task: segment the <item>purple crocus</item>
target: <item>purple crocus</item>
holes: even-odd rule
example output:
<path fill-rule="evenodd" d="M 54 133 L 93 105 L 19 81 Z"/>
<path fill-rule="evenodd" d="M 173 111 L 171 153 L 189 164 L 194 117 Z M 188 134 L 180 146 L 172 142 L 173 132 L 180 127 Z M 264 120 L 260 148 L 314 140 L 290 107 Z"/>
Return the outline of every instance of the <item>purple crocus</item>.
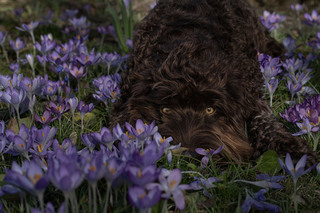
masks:
<path fill-rule="evenodd" d="M 251 192 L 250 194 L 246 188 L 246 198 L 244 202 L 241 207 L 242 212 L 244 213 L 248 213 L 251 209 L 252 207 L 258 210 L 263 211 L 261 210 L 277 213 L 275 212 L 280 212 L 280 207 L 274 204 L 273 204 L 266 202 L 266 198 L 264 194 L 269 191 L 267 190 L 269 189 L 262 189 L 260 190 L 256 193 L 252 195 Z"/>
<path fill-rule="evenodd" d="M 0 45 L 4 45 L 3 44 L 5 41 L 7 34 L 7 32 L 4 33 L 0 31 Z"/>
<path fill-rule="evenodd" d="M 20 64 L 19 63 L 15 63 L 11 62 L 10 67 L 9 65 L 10 70 L 14 72 L 15 73 L 19 73 L 20 68 Z"/>
<path fill-rule="evenodd" d="M 91 112 L 94 108 L 93 102 L 92 104 L 91 102 L 89 105 L 86 105 L 81 99 L 78 104 L 77 109 L 80 113 L 81 117 L 83 118 L 86 113 Z"/>
<path fill-rule="evenodd" d="M 52 157 L 48 163 L 48 172 L 50 179 L 54 186 L 65 193 L 69 194 L 73 191 L 83 182 L 84 176 L 83 172 L 82 171 L 77 163 L 75 159 L 76 156 L 72 155 L 68 155 L 66 154 L 61 150 L 57 150 L 56 155 L 55 157 Z"/>
<path fill-rule="evenodd" d="M 73 10 L 69 9 L 66 9 L 64 13 L 61 13 L 60 18 L 64 21 L 66 22 L 67 21 L 72 18 L 73 18 L 78 14 L 79 10 L 77 9 Z"/>
<path fill-rule="evenodd" d="M 28 128 L 23 124 L 22 124 L 19 131 L 18 135 L 15 135 L 15 133 L 9 129 L 7 129 L 6 128 L 5 133 L 9 142 L 11 142 L 13 145 L 12 150 L 8 151 L 13 155 L 21 155 L 28 159 L 29 159 L 29 150 L 32 145 L 34 141 L 33 135 L 31 133 L 29 128 Z"/>
<path fill-rule="evenodd" d="M 288 152 L 285 159 L 285 164 L 279 157 L 279 161 L 280 165 L 286 173 L 292 177 L 294 184 L 295 185 L 296 185 L 298 178 L 307 173 L 311 170 L 317 166 L 317 163 L 306 170 L 305 169 L 306 162 L 307 158 L 307 155 L 303 155 L 299 161 L 297 162 L 296 166 L 294 166 L 290 155 Z"/>
<path fill-rule="evenodd" d="M 34 29 L 38 27 L 39 23 L 39 21 L 34 21 L 36 22 L 31 22 L 28 24 L 22 24 L 22 25 L 21 27 L 17 27 L 15 28 L 21 31 L 33 32 Z"/>
<path fill-rule="evenodd" d="M 96 54 L 93 52 L 89 54 L 82 53 L 81 52 L 79 57 L 76 57 L 77 62 L 81 64 L 83 66 L 88 67 L 88 66 L 97 64 L 97 62 L 98 62 L 100 58 L 99 54 Z M 74 77 L 76 77 L 75 74 Z"/>
<path fill-rule="evenodd" d="M 304 16 L 306 20 L 305 21 L 306 24 L 309 25 L 320 25 L 320 17 L 317 11 L 318 10 L 312 10 L 312 13 L 311 14 L 305 13 Z"/>
<path fill-rule="evenodd" d="M 270 13 L 270 12 L 265 10 L 263 14 L 264 15 L 260 17 L 260 19 L 263 25 L 270 31 L 272 31 L 278 28 L 279 28 L 281 22 L 283 22 L 286 18 L 285 16 L 274 13 Z"/>
<path fill-rule="evenodd" d="M 149 126 L 148 124 L 144 124 L 142 120 L 140 119 L 139 119 L 136 121 L 135 128 L 128 123 L 126 121 L 125 125 L 130 134 L 136 139 L 136 143 L 137 147 L 143 146 L 144 141 L 148 141 L 153 134 L 158 131 L 158 127 L 156 126 L 154 120 Z"/>
<path fill-rule="evenodd" d="M 173 169 L 169 174 L 167 178 L 162 172 L 159 176 L 159 184 L 156 183 L 152 184 L 148 184 L 147 188 L 151 189 L 155 187 L 156 186 L 158 186 L 161 191 L 163 192 L 161 196 L 163 197 L 161 198 L 170 199 L 172 195 L 176 206 L 179 210 L 183 210 L 185 207 L 185 203 L 184 196 L 182 191 L 188 189 L 190 189 L 190 185 L 180 184 L 182 178 L 181 171 L 180 169 Z"/>
<path fill-rule="evenodd" d="M 92 136 L 87 134 L 83 134 L 80 136 L 82 141 L 85 145 L 86 147 L 90 152 L 91 154 L 96 146 L 97 146 L 98 142 L 95 140 L 94 140 Z"/>
<path fill-rule="evenodd" d="M 158 179 L 158 177 L 161 171 L 162 170 L 158 168 L 154 165 L 152 165 L 142 168 L 132 165 L 130 165 L 126 167 L 125 172 L 126 179 L 128 180 L 135 185 L 141 186 L 142 187 L 149 183 L 151 183 Z"/>
<path fill-rule="evenodd" d="M 84 122 L 83 124 L 85 114 L 92 111 L 94 108 L 94 107 L 93 103 L 88 104 L 90 105 L 85 105 L 85 103 L 81 100 L 78 105 L 77 108 L 80 113 L 81 119 L 81 128 L 82 132 L 84 128 Z"/>
<path fill-rule="evenodd" d="M 181 143 L 180 143 L 176 145 L 172 145 L 171 147 L 170 142 L 174 139 L 171 137 L 167 137 L 169 138 L 162 137 L 160 133 L 156 132 L 153 137 L 154 140 L 161 149 L 163 149 L 165 154 L 166 154 L 167 158 L 167 159 L 170 165 L 172 162 L 172 152 L 171 150 L 179 148 L 181 145 Z"/>
<path fill-rule="evenodd" d="M 135 187 L 130 187 L 128 191 L 128 199 L 131 204 L 135 207 L 141 210 L 140 211 L 140 212 L 145 213 L 152 207 L 158 203 L 161 197 L 161 192 L 158 187 L 155 187 L 149 190 L 147 190 L 143 188 L 138 186 L 133 186 Z"/>
<path fill-rule="evenodd" d="M 213 155 L 215 155 L 221 152 L 223 148 L 223 145 L 218 148 L 219 149 L 213 150 L 215 149 L 210 149 L 196 148 L 195 151 L 199 154 L 204 156 L 201 160 L 202 164 L 202 168 L 204 168 L 208 165 L 209 161 L 209 159 L 213 157 Z"/>
<path fill-rule="evenodd" d="M 68 105 L 69 103 L 71 114 L 72 112 L 72 120 L 73 130 L 74 128 L 74 114 L 76 107 L 77 109 L 78 103 L 78 99 L 75 97 L 71 98 L 70 97 L 67 101 Z"/>
<path fill-rule="evenodd" d="M 52 50 L 53 50 L 56 44 L 54 40 L 53 39 L 51 34 L 47 34 L 49 35 L 42 35 L 41 38 L 41 44 L 37 42 L 36 42 L 35 46 L 38 51 L 40 51 L 43 56 L 47 56 L 48 53 Z"/>
<path fill-rule="evenodd" d="M 49 183 L 49 178 L 39 165 L 33 161 L 24 161 L 21 167 L 15 162 L 12 163 L 12 167 L 11 170 L 6 170 L 5 181 L 8 183 L 21 188 L 38 197 L 42 210 L 43 208 L 43 195 L 45 190 Z"/>
<path fill-rule="evenodd" d="M 45 110 L 45 111 L 41 117 L 39 115 L 35 114 L 35 121 L 36 121 L 42 124 L 42 125 L 46 125 L 57 119 L 59 117 L 53 117 L 51 111 L 47 110 Z"/>
<path fill-rule="evenodd" d="M 275 176 L 271 177 L 267 174 L 259 174 L 255 177 L 260 180 L 256 181 L 252 181 L 242 180 L 237 180 L 234 182 L 240 182 L 247 183 L 264 188 L 281 189 L 285 188 L 280 184 L 278 182 L 284 179 L 286 177 L 284 176 Z"/>
<path fill-rule="evenodd" d="M 19 38 L 18 38 L 14 41 L 10 40 L 10 42 L 9 42 L 11 47 L 13 47 L 11 48 L 15 50 L 14 51 L 18 52 L 25 47 L 25 42 L 24 42 Z"/>
<path fill-rule="evenodd" d="M 160 149 L 156 143 L 156 142 L 153 141 L 151 142 L 145 146 L 143 150 L 137 149 L 133 152 L 132 157 L 132 158 L 135 163 L 136 164 L 142 167 L 143 167 L 155 164 L 155 162 L 159 160 L 162 156 L 164 151 L 161 147 Z"/>
<path fill-rule="evenodd" d="M 196 180 L 194 182 L 190 183 L 190 189 L 196 190 L 200 190 L 203 189 L 203 193 L 206 197 L 211 198 L 213 198 L 213 195 L 207 191 L 209 190 L 207 189 L 215 188 L 216 186 L 216 185 L 212 183 L 219 182 L 221 180 L 215 177 L 211 177 L 206 179 L 197 177 L 195 177 Z"/>
<path fill-rule="evenodd" d="M 64 103 L 59 103 L 61 104 L 57 103 L 57 104 L 54 102 L 50 101 L 49 105 L 50 106 L 45 109 L 47 110 L 54 114 L 59 118 L 61 118 L 61 116 L 65 113 L 69 111 L 70 107 L 68 104 Z"/>
<path fill-rule="evenodd" d="M 70 70 L 69 68 L 69 73 L 75 78 L 78 80 L 79 83 L 79 80 L 86 76 L 88 72 L 85 72 L 85 70 L 83 66 L 77 67 L 79 66 L 73 66 Z M 79 87 L 78 85 L 78 89 L 79 91 Z"/>
<path fill-rule="evenodd" d="M 90 134 L 96 142 L 98 142 L 104 145 L 110 149 L 108 150 L 112 150 L 112 146 L 114 142 L 116 139 L 113 135 L 111 131 L 107 128 L 106 127 L 102 127 L 101 129 L 101 133 L 94 132 Z"/>
<path fill-rule="evenodd" d="M 299 12 L 304 8 L 304 6 L 300 4 L 295 4 L 297 5 L 291 5 L 291 9 L 294 11 Z"/>
<path fill-rule="evenodd" d="M 31 129 L 31 130 L 35 137 L 35 141 L 37 144 L 41 144 L 42 146 L 46 146 L 48 142 L 52 140 L 55 136 L 57 131 L 57 128 L 54 127 L 50 128 L 50 126 L 46 125 L 45 127 L 41 129 L 37 129 L 37 128 L 33 126 Z"/>
<path fill-rule="evenodd" d="M 103 155 L 102 151 L 95 151 L 91 153 L 87 152 L 80 153 L 82 157 L 83 155 L 84 163 L 82 167 L 83 167 L 83 171 L 85 175 L 86 180 L 88 180 L 90 184 L 91 183 L 96 183 L 96 182 L 104 177 L 107 169 L 103 161 Z"/>

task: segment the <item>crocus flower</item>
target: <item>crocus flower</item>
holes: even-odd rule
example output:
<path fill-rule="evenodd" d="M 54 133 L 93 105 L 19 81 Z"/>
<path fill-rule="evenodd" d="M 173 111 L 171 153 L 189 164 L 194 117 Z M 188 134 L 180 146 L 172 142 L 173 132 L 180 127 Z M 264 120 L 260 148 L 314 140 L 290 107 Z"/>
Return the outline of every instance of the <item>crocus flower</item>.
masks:
<path fill-rule="evenodd" d="M 307 160 L 307 156 L 306 154 L 302 156 L 300 160 L 299 160 L 294 168 L 293 163 L 291 157 L 289 153 L 287 153 L 285 160 L 285 164 L 279 157 L 279 162 L 282 168 L 286 173 L 292 177 L 294 184 L 295 185 L 296 185 L 298 178 L 307 173 L 315 167 L 318 165 L 316 164 L 305 170 L 306 160 Z"/>
<path fill-rule="evenodd" d="M 52 157 L 50 161 L 48 163 L 48 173 L 51 181 L 55 187 L 56 187 L 65 193 L 70 193 L 78 187 L 82 182 L 84 178 L 84 175 L 78 165 L 73 156 L 74 155 L 66 155 L 63 151 L 59 150 L 57 150 L 57 152 L 56 157 Z"/>
<path fill-rule="evenodd" d="M 281 189 L 285 188 L 280 184 L 278 182 L 284 179 L 286 177 L 284 176 L 275 176 L 271 177 L 267 174 L 260 174 L 256 176 L 257 179 L 261 179 L 259 181 L 255 181 L 239 180 L 234 181 L 236 182 L 240 182 L 247 183 L 258 186 L 264 188 Z"/>
<path fill-rule="evenodd" d="M 317 11 L 318 10 L 312 10 L 312 13 L 311 14 L 305 13 L 304 16 L 306 20 L 305 21 L 306 24 L 308 25 L 312 25 L 317 24 L 315 25 L 320 25 L 320 17 Z"/>
<path fill-rule="evenodd" d="M 282 42 L 287 51 L 287 53 L 285 53 L 285 56 L 288 58 L 290 58 L 294 56 L 294 52 L 296 48 L 296 40 L 293 38 L 289 36 L 282 38 Z"/>
<path fill-rule="evenodd" d="M 14 63 L 12 62 L 9 67 L 13 72 L 18 73 L 19 73 L 20 65 L 19 63 Z"/>
<path fill-rule="evenodd" d="M 73 68 L 69 70 L 70 74 L 75 78 L 78 80 L 86 76 L 87 74 L 88 73 L 84 71 L 84 67 L 83 66 L 77 67 L 78 66 L 73 66 Z"/>
<path fill-rule="evenodd" d="M 21 188 L 30 193 L 37 196 L 42 207 L 43 209 L 43 195 L 45 190 L 49 183 L 49 180 L 47 175 L 46 174 L 38 164 L 33 161 L 24 161 L 21 167 L 15 162 L 12 163 L 12 166 L 11 170 L 7 170 L 6 173 L 5 178 L 4 180 L 8 183 Z"/>
<path fill-rule="evenodd" d="M 50 80 L 49 79 L 43 87 L 42 90 L 44 94 L 45 95 L 50 96 L 54 96 L 58 91 L 58 89 L 60 86 L 58 81 L 56 82 Z"/>
<path fill-rule="evenodd" d="M 7 31 L 6 33 L 4 33 L 0 31 L 0 45 L 4 45 L 3 44 L 5 41 L 7 35 Z"/>
<path fill-rule="evenodd" d="M 17 27 L 15 28 L 21 31 L 24 31 L 33 32 L 34 29 L 38 27 L 39 23 L 39 21 L 35 21 L 37 22 L 31 22 L 28 24 L 22 24 L 22 25 L 21 27 Z"/>
<path fill-rule="evenodd" d="M 218 182 L 221 180 L 215 177 L 211 177 L 206 179 L 197 177 L 194 178 L 197 180 L 191 183 L 190 184 L 190 189 L 196 190 L 200 190 L 203 189 L 203 193 L 206 197 L 211 198 L 214 196 L 212 194 L 208 192 L 208 189 L 216 187 L 217 186 L 212 183 Z"/>
<path fill-rule="evenodd" d="M 81 119 L 81 128 L 83 132 L 84 126 L 84 122 L 83 124 L 85 114 L 92 111 L 94 108 L 94 107 L 93 103 L 88 104 L 90 105 L 85 105 L 83 101 L 81 100 L 78 105 L 77 108 L 80 113 Z"/>
<path fill-rule="evenodd" d="M 159 184 L 156 183 L 152 184 L 148 184 L 147 188 L 151 189 L 157 185 L 162 192 L 162 198 L 169 199 L 172 195 L 176 206 L 179 210 L 183 210 L 185 206 L 185 202 L 184 197 L 182 190 L 190 189 L 190 185 L 180 184 L 182 178 L 181 171 L 180 169 L 173 169 L 169 174 L 167 178 L 161 173 L 159 176 Z"/>
<path fill-rule="evenodd" d="M 270 13 L 270 12 L 265 10 L 263 14 L 264 15 L 260 17 L 260 21 L 261 20 L 263 25 L 270 31 L 272 31 L 278 28 L 279 28 L 281 22 L 283 22 L 286 18 L 285 16 L 274 13 Z"/>
<path fill-rule="evenodd" d="M 35 69 L 34 60 L 34 56 L 31 54 L 26 54 L 26 59 L 30 66 L 32 70 L 33 78 L 35 78 Z"/>
<path fill-rule="evenodd" d="M 78 9 L 73 10 L 69 9 L 66 9 L 64 13 L 61 13 L 60 18 L 64 21 L 66 22 L 67 21 L 72 18 L 76 16 L 79 11 Z"/>
<path fill-rule="evenodd" d="M 91 153 L 92 153 L 94 148 L 97 146 L 98 142 L 95 140 L 93 140 L 93 137 L 87 134 L 82 134 L 81 137 L 82 142 L 84 143 L 90 152 Z"/>
<path fill-rule="evenodd" d="M 299 123 L 296 123 L 296 124 L 300 129 L 301 131 L 298 132 L 293 134 L 293 136 L 298 136 L 304 134 L 311 134 L 311 132 L 318 132 L 320 128 L 319 125 L 320 121 L 316 123 L 318 124 L 316 125 L 315 126 L 313 122 L 312 125 L 309 120 L 310 119 L 303 119 L 303 122 Z"/>
<path fill-rule="evenodd" d="M 2 49 L 4 55 L 6 59 L 7 63 L 9 63 L 9 61 L 7 53 L 5 49 L 4 43 L 7 35 L 7 33 L 8 32 L 4 33 L 0 31 L 0 45 Z"/>
<path fill-rule="evenodd" d="M 33 126 L 31 129 L 31 130 L 35 137 L 35 142 L 38 144 L 42 144 L 40 145 L 46 146 L 48 142 L 52 140 L 55 136 L 57 131 L 57 128 L 54 127 L 50 128 L 50 126 L 46 125 L 45 127 L 41 129 L 37 129 L 37 128 Z"/>
<path fill-rule="evenodd" d="M 148 144 L 147 144 L 143 150 L 137 149 L 133 152 L 132 157 L 135 164 L 140 166 L 143 167 L 155 164 L 156 161 L 160 159 L 163 154 L 164 150 L 158 147 L 156 143 L 156 142 L 153 141 Z"/>
<path fill-rule="evenodd" d="M 157 144 L 161 149 L 165 149 L 164 150 L 165 155 L 166 153 L 167 159 L 170 165 L 172 162 L 172 152 L 171 150 L 179 148 L 181 145 L 181 143 L 180 143 L 176 145 L 172 145 L 171 147 L 170 142 L 174 139 L 171 137 L 167 137 L 169 138 L 162 137 L 160 133 L 156 132 L 153 137 L 153 138 Z"/>
<path fill-rule="evenodd" d="M 112 64 L 120 59 L 120 55 L 115 52 L 113 53 L 108 53 L 106 52 L 102 54 L 101 58 L 101 62 L 106 70 L 107 67 L 107 74 L 111 73 L 110 72 L 110 69 Z"/>
<path fill-rule="evenodd" d="M 204 168 L 208 165 L 209 161 L 209 158 L 212 158 L 214 154 L 215 155 L 221 152 L 223 148 L 223 145 L 218 148 L 219 149 L 213 150 L 215 149 L 210 149 L 196 148 L 195 151 L 199 154 L 204 156 L 201 160 L 202 164 L 202 168 Z"/>
<path fill-rule="evenodd" d="M 93 52 L 89 54 L 82 53 L 81 52 L 79 57 L 76 57 L 77 62 L 81 64 L 81 65 L 86 67 L 91 65 L 95 65 L 99 60 L 99 54 L 96 54 Z M 74 77 L 76 77 L 75 74 Z"/>
<path fill-rule="evenodd" d="M 6 128 L 5 133 L 10 143 L 11 142 L 13 145 L 12 150 L 8 151 L 13 155 L 21 155 L 28 159 L 29 159 L 29 153 L 28 155 L 29 150 L 32 145 L 34 141 L 34 138 L 30 131 L 29 127 L 28 129 L 23 123 L 17 136 L 14 132 L 9 129 L 7 129 Z"/>
<path fill-rule="evenodd" d="M 125 125 L 130 134 L 135 138 L 137 142 L 137 146 L 139 145 L 144 145 L 138 143 L 142 143 L 146 140 L 147 142 L 153 134 L 158 131 L 158 127 L 156 126 L 154 121 L 149 125 L 142 123 L 144 122 L 140 119 L 139 119 L 136 121 L 135 128 L 128 123 L 126 121 Z"/>
<path fill-rule="evenodd" d="M 81 18 L 76 18 L 74 17 L 68 21 L 74 26 L 74 27 L 79 29 L 83 28 L 87 28 L 91 25 L 89 24 L 91 23 L 87 22 L 87 18 L 84 16 L 79 17 Z"/>
<path fill-rule="evenodd" d="M 10 144 L 9 142 L 5 135 L 2 133 L 0 133 L 0 155 L 4 154 L 5 153 L 6 153 L 12 149 L 13 143 L 11 142 Z M 3 124 L 4 124 L 3 120 L 1 123 L 3 122 Z"/>
<path fill-rule="evenodd" d="M 21 16 L 24 11 L 24 9 L 20 7 L 21 8 L 18 8 L 14 9 L 14 14 L 20 18 Z"/>
<path fill-rule="evenodd" d="M 36 121 L 42 124 L 42 125 L 46 125 L 57 119 L 59 117 L 53 117 L 51 113 L 51 111 L 47 110 L 45 110 L 45 111 L 41 117 L 39 115 L 35 114 L 35 121 Z"/>
<path fill-rule="evenodd" d="M 96 183 L 96 182 L 104 177 L 107 169 L 103 161 L 103 155 L 102 151 L 96 151 L 92 153 L 86 152 L 88 153 L 87 156 L 84 156 L 85 161 L 83 167 L 83 171 L 85 175 L 86 180 L 87 180 L 91 183 Z M 82 153 L 81 153 L 81 155 L 87 155 Z"/>
<path fill-rule="evenodd" d="M 36 43 L 35 45 L 36 49 L 42 53 L 42 55 L 46 56 L 55 46 L 56 44 L 54 40 L 53 39 L 51 34 L 47 34 L 49 35 L 42 35 L 41 38 L 41 44 L 37 42 Z"/>
<path fill-rule="evenodd" d="M 268 193 L 268 189 L 262 189 L 260 190 L 256 193 L 252 195 L 251 196 L 246 188 L 246 198 L 244 202 L 241 207 L 243 213 L 248 213 L 252 207 L 256 209 L 261 211 L 264 210 L 270 212 L 280 212 L 280 207 L 274 204 L 273 204 L 266 202 L 266 198 L 264 195 L 267 191 Z"/>
<path fill-rule="evenodd" d="M 65 103 L 57 104 L 51 101 L 50 101 L 49 105 L 50 106 L 45 109 L 55 114 L 59 118 L 61 118 L 62 114 L 63 114 L 69 111 L 70 107 L 69 105 Z"/>
<path fill-rule="evenodd" d="M 111 150 L 112 150 L 112 147 L 113 143 L 116 139 L 113 135 L 111 131 L 107 128 L 106 127 L 102 127 L 101 129 L 101 133 L 94 132 L 90 134 L 96 142 L 102 143 L 103 144 Z"/>
<path fill-rule="evenodd" d="M 70 110 L 72 114 L 72 118 L 73 120 L 72 119 L 73 129 L 74 127 L 74 114 L 76 107 L 77 109 L 78 103 L 78 99 L 75 97 L 68 99 L 67 101 L 70 107 Z"/>
<path fill-rule="evenodd" d="M 25 47 L 25 43 L 19 38 L 17 38 L 16 41 L 14 41 L 10 40 L 10 45 L 12 48 L 13 49 L 17 52 L 18 52 Z"/>
<path fill-rule="evenodd" d="M 88 104 L 90 105 L 85 105 L 85 104 L 81 99 L 78 104 L 77 109 L 80 113 L 81 117 L 84 117 L 85 114 L 92 111 L 94 108 L 94 107 L 93 103 Z"/>
<path fill-rule="evenodd" d="M 56 212 L 54 207 L 52 203 L 50 202 L 49 201 L 46 205 L 46 207 L 45 211 L 40 210 L 33 208 L 31 208 L 31 213 L 54 213 Z M 63 202 L 59 208 L 57 212 L 58 213 L 64 213 L 65 211 L 65 202 Z"/>
<path fill-rule="evenodd" d="M 152 207 L 158 203 L 161 197 L 161 192 L 157 187 L 153 187 L 155 188 L 149 190 L 145 190 L 144 188 L 137 186 L 133 186 L 135 187 L 130 187 L 128 191 L 128 198 L 130 203 L 135 207 L 141 210 L 141 212 L 147 212 L 148 209 Z"/>
<path fill-rule="evenodd" d="M 297 5 L 291 5 L 291 9 L 294 11 L 299 12 L 303 9 L 304 6 L 300 4 L 295 4 Z"/>
<path fill-rule="evenodd" d="M 158 177 L 161 171 L 162 170 L 158 168 L 154 165 L 152 165 L 142 168 L 132 165 L 128 165 L 125 170 L 126 178 L 128 180 L 135 185 L 141 186 L 142 187 L 149 183 L 151 183 L 155 181 Z"/>

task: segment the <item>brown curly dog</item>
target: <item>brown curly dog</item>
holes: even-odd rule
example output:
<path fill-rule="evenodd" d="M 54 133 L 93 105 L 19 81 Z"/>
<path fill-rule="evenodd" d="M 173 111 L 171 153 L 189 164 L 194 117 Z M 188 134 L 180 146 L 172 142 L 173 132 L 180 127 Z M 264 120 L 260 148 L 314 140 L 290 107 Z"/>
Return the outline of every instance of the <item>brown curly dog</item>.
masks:
<path fill-rule="evenodd" d="M 308 154 L 308 165 L 317 161 L 317 155 L 311 149 L 306 141 L 299 137 L 293 137 L 276 118 L 268 104 L 262 97 L 263 80 L 257 57 L 257 50 L 270 55 L 277 56 L 282 54 L 283 47 L 273 39 L 262 25 L 254 11 L 245 0 L 160 0 L 155 8 L 141 22 L 136 28 L 133 42 L 133 49 L 129 57 L 126 71 L 122 74 L 121 93 L 121 99 L 114 105 L 111 115 L 111 125 L 127 122 L 134 123 L 139 118 L 146 122 L 150 123 L 155 120 L 161 134 L 165 136 L 172 136 L 175 143 L 181 142 L 182 146 L 192 149 L 199 147 L 206 148 L 216 148 L 224 144 L 224 152 L 233 160 L 240 161 L 256 158 L 268 150 L 275 150 L 278 154 L 285 155 L 288 151 L 296 161 L 304 154 Z"/>

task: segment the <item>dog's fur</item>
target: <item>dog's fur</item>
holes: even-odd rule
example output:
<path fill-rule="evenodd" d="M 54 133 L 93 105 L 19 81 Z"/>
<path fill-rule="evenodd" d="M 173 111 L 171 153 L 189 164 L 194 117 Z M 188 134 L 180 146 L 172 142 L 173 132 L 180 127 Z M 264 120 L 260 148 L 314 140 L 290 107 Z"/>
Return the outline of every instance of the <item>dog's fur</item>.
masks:
<path fill-rule="evenodd" d="M 282 55 L 283 47 L 273 39 L 261 24 L 254 11 L 245 0 L 160 0 L 157 5 L 141 23 L 136 27 L 133 43 L 133 49 L 128 60 L 127 68 L 122 77 L 121 90 L 121 98 L 114 106 L 111 115 L 111 125 L 127 122 L 134 123 L 139 118 L 149 123 L 155 120 L 161 134 L 167 136 L 172 136 L 175 143 L 181 142 L 183 146 L 192 149 L 199 147 L 208 148 L 216 148 L 223 144 L 225 152 L 235 161 L 245 160 L 258 157 L 264 152 L 271 149 L 284 156 L 288 151 L 294 159 L 298 159 L 304 154 L 308 154 L 309 165 L 317 160 L 317 154 L 312 151 L 306 141 L 298 137 L 293 137 L 274 116 L 272 111 L 262 96 L 263 80 L 257 57 L 257 50 L 264 53 L 275 56 Z"/>

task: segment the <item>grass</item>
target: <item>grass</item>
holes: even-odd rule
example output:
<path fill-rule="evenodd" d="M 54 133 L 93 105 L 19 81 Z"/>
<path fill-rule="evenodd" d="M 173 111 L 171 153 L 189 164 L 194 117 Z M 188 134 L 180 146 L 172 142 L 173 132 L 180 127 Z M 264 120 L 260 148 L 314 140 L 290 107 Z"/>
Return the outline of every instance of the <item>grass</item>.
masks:
<path fill-rule="evenodd" d="M 266 171 L 271 175 L 286 174 L 279 168 L 276 155 L 270 154 L 270 165 L 265 159 L 240 163 L 230 162 L 226 165 L 220 165 L 212 161 L 209 166 L 203 169 L 199 160 L 187 157 L 180 154 L 174 154 L 172 164 L 168 164 L 165 155 L 157 162 L 157 166 L 171 170 L 179 167 L 183 173 L 183 183 L 187 184 L 193 182 L 195 176 L 201 176 L 206 178 L 214 176 L 219 178 L 221 182 L 215 183 L 216 187 L 207 190 L 213 196 L 209 198 L 203 195 L 202 191 L 185 191 L 186 208 L 182 212 L 241 212 L 241 206 L 246 197 L 245 188 L 252 192 L 256 192 L 261 188 L 244 183 L 234 181 L 243 180 L 256 181 L 255 176 Z M 66 42 L 68 37 L 60 32 L 64 25 L 58 17 L 61 3 L 63 8 L 75 8 L 85 5 L 87 1 L 73 1 L 67 2 L 59 0 L 54 3 L 50 1 L 43 1 L 35 3 L 39 1 L 29 1 L 30 5 L 21 1 L 17 3 L 7 2 L 1 10 L 0 20 L 1 24 L 0 31 L 8 30 L 9 34 L 8 40 L 21 37 L 30 44 L 19 54 L 22 56 L 32 51 L 29 34 L 15 30 L 15 26 L 40 18 L 43 11 L 46 11 L 49 7 L 54 9 L 55 17 L 52 24 L 40 27 L 34 31 L 38 42 L 42 34 L 52 33 L 54 38 L 62 43 Z M 109 119 L 108 115 L 109 111 L 103 104 L 92 98 L 93 89 L 90 83 L 95 78 L 101 76 L 102 67 L 92 67 L 86 80 L 82 82 L 82 88 L 85 88 L 81 99 L 88 103 L 93 102 L 96 108 L 85 117 L 85 133 L 97 132 L 108 123 Z M 303 199 L 305 203 L 299 204 L 299 212 L 315 212 L 320 210 L 320 175 L 314 170 L 299 179 L 298 184 L 298 193 Z M 103 24 L 110 23 L 110 19 L 105 12 L 106 2 L 96 0 L 92 3 L 93 7 L 88 14 L 82 7 L 80 13 L 88 15 L 92 30 L 87 43 L 88 49 L 97 48 L 100 43 L 100 35 L 93 29 Z M 285 188 L 281 190 L 270 190 L 266 195 L 268 202 L 279 205 L 282 212 L 294 212 L 291 196 L 293 192 L 292 179 L 288 178 L 280 182 Z M 81 142 L 80 135 L 81 129 L 80 116 L 76 113 L 76 127 L 73 131 L 70 114 L 65 114 L 62 119 L 62 134 L 57 133 L 55 138 L 60 142 L 68 137 L 81 148 L 85 147 Z M 127 189 L 122 188 L 113 189 L 110 207 L 111 212 L 137 212 L 126 200 Z M 284 102 L 290 99 L 290 94 L 282 81 L 273 98 L 273 107 L 275 115 L 280 119 L 279 112 L 283 112 L 288 106 Z M 21 201 L 17 195 L 5 195 L 0 201 L 9 212 L 25 212 L 27 207 L 15 205 Z M 51 201 L 57 210 L 64 199 L 62 193 L 50 183 L 45 192 L 45 203 Z M 88 212 L 88 185 L 86 180 L 76 191 L 81 212 Z M 22 158 L 4 154 L 5 161 L 0 161 L 0 186 L 6 184 L 3 180 L 6 169 L 10 168 L 12 161 L 22 162 Z M 312 86 L 319 95 L 320 87 L 320 60 L 318 59 L 312 64 L 313 72 L 313 77 L 308 86 Z M 306 34 L 302 33 L 300 37 L 296 35 L 297 43 L 303 45 L 298 49 L 306 54 L 312 50 L 303 43 L 313 37 L 310 30 Z M 108 35 L 102 50 L 109 52 L 114 51 L 119 52 L 121 51 L 115 39 Z M 2 57 L 2 52 L 0 52 L 0 74 L 5 75 L 12 73 Z M 104 180 L 98 182 L 99 195 L 98 199 L 104 200 L 106 189 Z M 22 5 L 26 11 L 20 19 L 14 16 L 11 10 Z M 294 35 L 290 28 L 282 28 L 279 33 L 278 41 L 287 34 Z M 40 98 L 41 103 L 37 104 L 36 113 L 42 114 L 44 106 L 49 102 Z M 27 196 L 27 200 L 30 206 L 38 207 L 38 203 L 36 198 L 32 196 Z M 27 63 L 20 68 L 25 76 L 31 76 L 31 70 Z M 167 212 L 177 212 L 173 200 L 169 200 Z M 162 200 L 153 208 L 151 212 L 161 212 L 164 201 Z M 8 41 L 6 46 L 10 60 L 15 60 L 15 53 L 9 48 Z M 284 123 L 292 133 L 299 129 L 292 124 Z M 30 116 L 29 111 L 21 115 L 27 124 Z M 141 10 L 135 17 L 136 22 L 147 11 Z M 143 1 L 137 1 L 133 8 L 139 10 Z M 42 67 L 38 63 L 36 72 L 42 75 Z M 49 78 L 53 80 L 59 80 L 55 74 L 50 73 Z M 1 103 L 0 111 L 4 113 L 7 109 L 5 105 Z M 71 86 L 76 88 L 76 81 L 72 79 Z M 57 119 L 51 126 L 58 126 Z M 6 124 L 8 128 L 9 119 L 7 117 Z M 98 207 L 98 211 L 102 211 L 102 207 Z M 309 141 L 312 145 L 312 141 L 303 135 Z M 42 127 L 37 124 L 37 129 Z M 319 55 L 319 51 L 314 53 Z"/>

